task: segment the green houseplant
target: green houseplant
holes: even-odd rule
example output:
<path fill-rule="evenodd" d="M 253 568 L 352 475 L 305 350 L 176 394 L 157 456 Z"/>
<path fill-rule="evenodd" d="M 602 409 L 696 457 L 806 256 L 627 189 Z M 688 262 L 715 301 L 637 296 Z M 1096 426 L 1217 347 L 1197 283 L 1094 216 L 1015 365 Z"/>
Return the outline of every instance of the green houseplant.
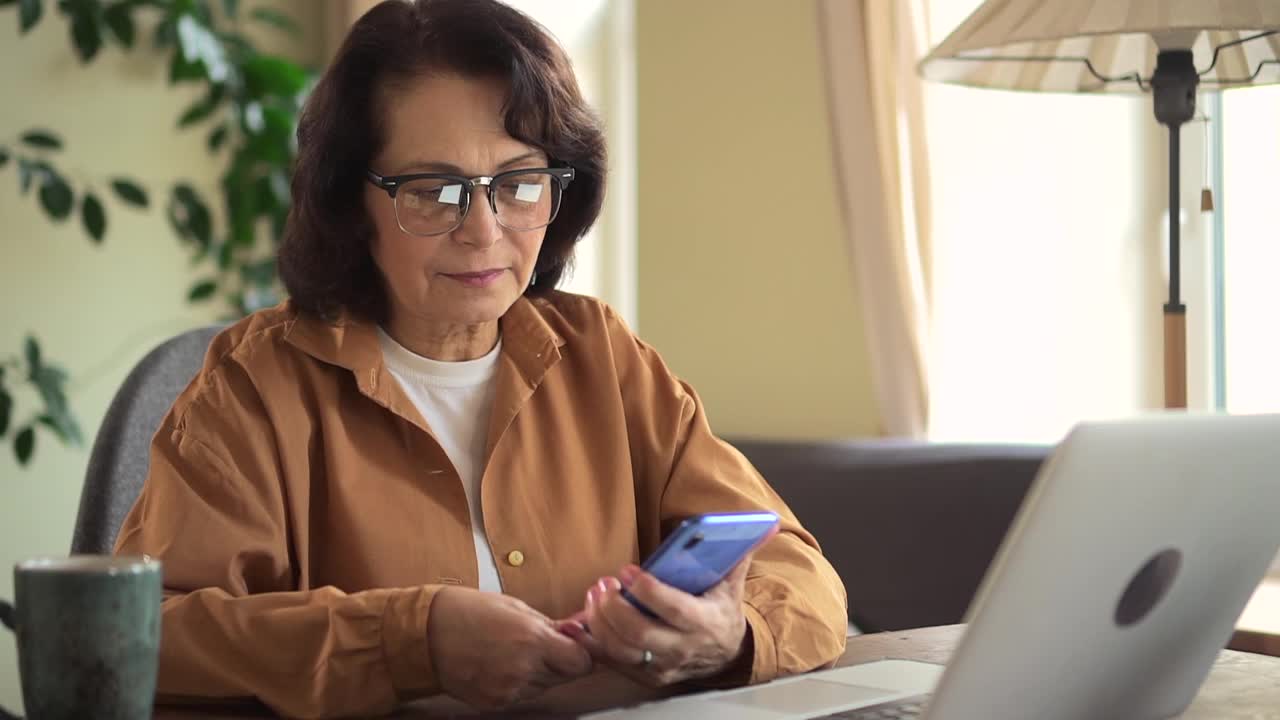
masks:
<path fill-rule="evenodd" d="M 175 119 L 176 131 L 201 133 L 203 144 L 226 162 L 216 201 L 211 203 L 186 181 L 168 187 L 164 211 L 176 238 L 190 249 L 193 264 L 202 269 L 201 277 L 187 290 L 187 302 L 223 301 L 234 318 L 277 303 L 282 295 L 276 272 L 275 256 L 289 208 L 289 177 L 296 153 L 294 138 L 298 113 L 315 77 L 314 71 L 279 56 L 260 51 L 245 32 L 247 22 L 266 24 L 282 32 L 299 32 L 292 19 L 268 7 L 242 7 L 240 0 L 0 0 L 0 10 L 17 10 L 20 32 L 30 31 L 55 9 L 67 24 L 72 47 L 83 64 L 91 62 L 107 43 L 138 52 L 144 29 L 157 62 L 167 63 L 170 85 L 200 85 L 200 98 Z M 31 127 L 9 141 L 0 140 L 0 173 L 15 170 L 20 193 L 33 194 L 52 222 L 66 222 L 75 214 L 92 243 L 106 241 L 113 202 L 135 210 L 150 210 L 152 192 L 130 178 L 112 175 L 75 182 L 58 169 L 57 157 L 65 150 L 63 139 L 51 129 Z M 80 444 L 81 433 L 64 391 L 68 373 L 42 356 L 37 338 L 28 336 L 21 351 L 6 359 L 0 353 L 0 438 L 11 435 L 16 458 L 25 466 L 34 453 L 37 428 L 44 428 L 66 443 Z M 14 383 L 31 383 L 44 406 L 29 421 L 15 422 Z"/>

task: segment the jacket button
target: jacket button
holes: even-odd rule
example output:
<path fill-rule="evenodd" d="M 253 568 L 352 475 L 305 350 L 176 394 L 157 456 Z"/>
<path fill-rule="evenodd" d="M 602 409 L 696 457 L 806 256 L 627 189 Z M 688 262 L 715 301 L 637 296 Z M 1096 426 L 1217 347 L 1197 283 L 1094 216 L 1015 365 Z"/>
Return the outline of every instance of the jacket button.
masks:
<path fill-rule="evenodd" d="M 513 550 L 507 554 L 507 560 L 510 565 L 518 568 L 524 564 L 525 560 L 524 554 L 518 550 Z"/>

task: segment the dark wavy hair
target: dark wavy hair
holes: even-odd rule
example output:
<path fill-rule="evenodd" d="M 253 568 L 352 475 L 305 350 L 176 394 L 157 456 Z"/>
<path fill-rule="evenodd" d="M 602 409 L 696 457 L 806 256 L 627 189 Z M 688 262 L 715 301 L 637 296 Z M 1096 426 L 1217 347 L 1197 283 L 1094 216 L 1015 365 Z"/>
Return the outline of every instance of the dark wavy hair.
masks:
<path fill-rule="evenodd" d="M 584 101 L 566 54 L 541 24 L 495 0 L 384 0 L 357 21 L 305 105 L 298 124 L 298 158 L 292 182 L 292 204 L 278 257 L 281 278 L 296 307 L 331 321 L 346 310 L 373 321 L 386 320 L 387 300 L 383 280 L 369 249 L 375 227 L 362 202 L 366 169 L 386 141 L 382 104 L 389 91 L 427 73 L 442 72 L 504 80 L 509 91 L 503 108 L 505 129 L 511 136 L 546 153 L 553 165 L 566 164 L 577 171 L 573 183 L 566 189 L 555 221 L 549 226 L 535 267 L 536 279 L 525 293 L 537 296 L 555 288 L 572 262 L 576 244 L 598 217 L 605 193 L 606 148 L 600 121 Z"/>

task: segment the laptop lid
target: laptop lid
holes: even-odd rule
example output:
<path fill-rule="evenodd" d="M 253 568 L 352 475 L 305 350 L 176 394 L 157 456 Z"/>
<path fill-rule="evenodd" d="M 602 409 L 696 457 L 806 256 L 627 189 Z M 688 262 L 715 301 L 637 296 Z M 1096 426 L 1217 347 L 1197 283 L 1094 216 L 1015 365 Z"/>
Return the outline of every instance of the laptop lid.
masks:
<path fill-rule="evenodd" d="M 1083 718 L 1166 718 L 1179 714 L 1193 699 L 1280 545 L 1280 415 L 1236 416 L 1171 413 L 1124 421 L 1082 424 L 1072 431 L 1042 468 L 971 608 L 967 633 L 935 691 L 928 719 L 964 718 L 1065 720 Z"/>

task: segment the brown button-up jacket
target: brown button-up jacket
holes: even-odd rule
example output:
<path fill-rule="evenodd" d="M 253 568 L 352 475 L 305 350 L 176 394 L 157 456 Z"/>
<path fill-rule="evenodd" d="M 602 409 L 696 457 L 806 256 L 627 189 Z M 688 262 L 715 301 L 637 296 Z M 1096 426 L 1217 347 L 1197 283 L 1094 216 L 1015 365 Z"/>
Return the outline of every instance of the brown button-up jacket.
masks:
<path fill-rule="evenodd" d="M 117 554 L 149 554 L 163 562 L 165 577 L 159 691 L 162 695 L 207 698 L 255 697 L 286 716 L 328 716 L 384 712 L 407 700 L 440 692 L 429 650 L 428 617 L 435 592 L 448 585 L 477 586 L 477 567 L 467 502 L 460 479 L 426 423 L 383 364 L 375 326 L 352 319 L 328 325 L 287 305 L 252 315 L 214 339 L 202 370 L 174 404 L 153 441 L 149 477 L 117 540 Z M 695 392 L 673 375 L 656 352 L 634 336 L 608 306 L 588 298 L 555 292 L 544 299 L 519 299 L 501 321 L 502 343 L 482 481 L 484 527 L 506 592 L 555 619 L 580 611 L 586 588 L 599 577 L 645 558 L 680 519 L 699 513 L 767 508 L 782 515 L 782 531 L 756 554 L 747 581 L 744 607 L 754 646 L 751 678 L 754 683 L 824 665 L 841 655 L 846 635 L 846 599 L 841 581 L 785 504 L 737 451 L 713 435 Z"/>

